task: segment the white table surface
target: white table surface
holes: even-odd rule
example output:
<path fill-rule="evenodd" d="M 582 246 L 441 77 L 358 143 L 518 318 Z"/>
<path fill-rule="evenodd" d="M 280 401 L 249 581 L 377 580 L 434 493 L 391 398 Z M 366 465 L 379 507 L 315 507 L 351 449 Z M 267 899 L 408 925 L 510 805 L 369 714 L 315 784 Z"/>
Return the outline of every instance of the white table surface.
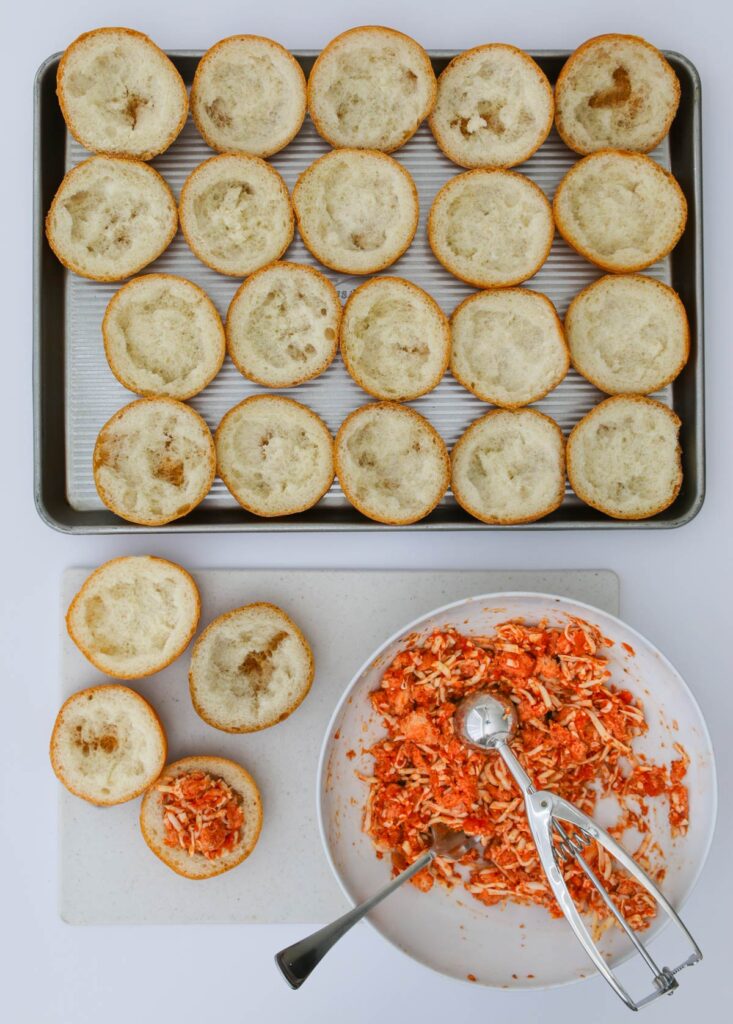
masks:
<path fill-rule="evenodd" d="M 0 287 L 2 291 L 2 490 L 0 534 L 4 588 L 2 600 L 2 816 L 0 820 L 0 1006 L 8 1024 L 79 1024 L 174 1020 L 180 1024 L 214 1021 L 314 1022 L 433 1021 L 478 1014 L 511 1022 L 622 1021 L 626 1013 L 599 981 L 541 994 L 492 992 L 432 975 L 392 950 L 366 926 L 349 935 L 299 993 L 289 992 L 272 967 L 272 952 L 303 933 L 299 926 L 70 928 L 59 920 L 56 905 L 56 787 L 45 749 L 56 709 L 59 664 L 58 599 L 60 574 L 66 566 L 97 563 L 115 555 L 151 551 L 195 567 L 352 567 L 613 568 L 621 578 L 622 615 L 661 647 L 686 677 L 704 707 L 716 745 L 722 786 L 732 783 L 731 750 L 725 742 L 733 708 L 731 676 L 731 568 L 733 332 L 731 328 L 731 165 L 733 161 L 730 96 L 733 14 L 724 0 L 621 0 L 597 5 L 585 0 L 514 0 L 510 3 L 373 0 L 277 0 L 253 5 L 237 0 L 44 0 L 3 4 L 2 117 L 6 140 L 0 167 L 4 204 L 0 221 Z M 318 47 L 336 33 L 355 24 L 386 23 L 414 34 L 426 47 L 463 47 L 494 39 L 530 48 L 571 47 L 604 30 L 636 33 L 691 57 L 703 79 L 707 319 L 708 497 L 696 521 L 673 532 L 430 535 L 402 531 L 390 535 L 161 537 L 154 539 L 65 537 L 41 525 L 32 504 L 31 361 L 31 83 L 37 65 L 84 30 L 104 23 L 129 25 L 146 31 L 164 48 L 199 48 L 238 31 L 269 35 L 292 47 Z M 703 876 L 686 909 L 686 919 L 705 951 L 705 964 L 683 975 L 680 993 L 644 1011 L 647 1021 L 727 1020 L 732 899 L 729 866 L 733 844 L 729 801 L 724 795 L 716 841 Z M 296 850 L 292 875 L 281 884 L 298 885 Z"/>

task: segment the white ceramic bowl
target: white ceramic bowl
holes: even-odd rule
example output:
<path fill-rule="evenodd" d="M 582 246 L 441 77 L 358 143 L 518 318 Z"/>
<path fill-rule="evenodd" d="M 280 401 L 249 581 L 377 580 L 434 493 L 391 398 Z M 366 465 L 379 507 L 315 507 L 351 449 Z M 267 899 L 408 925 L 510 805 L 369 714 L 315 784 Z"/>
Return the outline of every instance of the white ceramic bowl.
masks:
<path fill-rule="evenodd" d="M 324 741 L 319 768 L 318 791 L 319 822 L 324 847 L 334 873 L 348 898 L 357 904 L 389 880 L 389 858 L 377 859 L 371 839 L 362 832 L 362 813 L 368 789 L 354 771 L 370 772 L 371 758 L 361 752 L 384 734 L 383 726 L 367 697 L 379 685 L 383 670 L 414 635 L 424 636 L 437 627 L 453 626 L 464 633 L 489 634 L 498 623 L 515 618 L 565 625 L 570 614 L 595 623 L 616 644 L 606 651 L 613 680 L 642 699 L 650 731 L 635 744 L 652 759 L 667 762 L 675 756 L 672 743 L 681 742 L 691 757 L 687 780 L 690 793 L 690 824 L 688 836 L 674 841 L 669 835 L 666 801 L 651 801 L 651 833 L 663 849 L 668 872 L 662 888 L 675 906 L 680 907 L 693 887 L 705 862 L 714 829 L 717 802 L 714 760 L 709 734 L 698 705 L 681 676 L 651 643 L 617 618 L 591 606 L 556 596 L 526 593 L 505 593 L 478 596 L 447 605 L 405 626 L 383 644 L 355 676 L 335 710 Z M 552 919 L 542 908 L 512 905 L 485 907 L 460 886 L 448 891 L 437 885 L 426 895 L 407 884 L 381 904 L 368 918 L 378 932 L 412 958 L 441 973 L 465 980 L 470 973 L 482 985 L 506 988 L 544 988 L 568 983 L 593 974 L 591 965 L 565 921 Z M 615 966 L 629 955 L 629 943 L 617 928 L 607 931 L 601 945 Z M 660 930 L 660 918 L 645 935 L 650 939 Z M 602 823 L 610 821 L 602 806 L 597 813 Z M 634 657 L 623 650 L 622 641 L 635 649 Z"/>

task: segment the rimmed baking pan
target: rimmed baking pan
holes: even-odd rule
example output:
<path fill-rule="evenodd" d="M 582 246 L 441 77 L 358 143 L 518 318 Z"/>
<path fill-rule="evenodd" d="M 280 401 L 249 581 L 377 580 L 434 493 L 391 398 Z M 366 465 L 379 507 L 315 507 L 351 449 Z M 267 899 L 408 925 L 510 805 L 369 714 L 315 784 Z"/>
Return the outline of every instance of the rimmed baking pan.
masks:
<path fill-rule="evenodd" d="M 190 515 L 164 527 L 146 528 L 117 519 L 98 499 L 92 476 L 92 452 L 97 433 L 114 411 L 135 398 L 114 379 L 104 356 L 100 326 L 105 307 L 119 285 L 91 282 L 67 272 L 50 252 L 43 231 L 45 214 L 65 172 L 88 155 L 67 133 L 54 91 L 59 53 L 42 63 L 35 80 L 34 196 L 34 486 L 37 511 L 48 525 L 69 533 L 166 532 L 248 532 L 398 529 L 368 521 L 348 504 L 336 483 L 315 509 L 276 521 L 260 519 L 240 509 L 218 478 L 206 500 Z M 581 503 L 568 488 L 562 507 L 540 522 L 513 527 L 490 527 L 469 517 L 449 494 L 432 514 L 411 529 L 456 530 L 660 529 L 681 526 L 694 518 L 703 503 L 705 480 L 703 339 L 701 93 L 698 72 L 684 55 L 666 53 L 681 82 L 681 103 L 669 136 L 651 155 L 678 178 L 688 200 L 689 217 L 685 233 L 672 255 L 644 272 L 675 287 L 686 306 L 691 328 L 691 359 L 677 380 L 655 396 L 675 409 L 681 419 L 684 483 L 673 506 L 651 519 L 640 522 L 615 521 Z M 472 289 L 455 279 L 436 262 L 427 243 L 425 224 L 431 202 L 440 185 L 461 170 L 440 154 L 426 125 L 394 156 L 414 175 L 420 198 L 420 226 L 410 250 L 386 272 L 405 277 L 426 289 L 448 314 Z M 352 382 L 338 356 L 325 375 L 283 392 L 314 409 L 334 432 L 349 412 L 371 399 Z M 487 407 L 447 375 L 434 391 L 411 404 L 433 423 L 450 446 Z M 527 286 L 549 295 L 562 317 L 572 296 L 601 274 L 557 237 L 547 262 Z M 239 281 L 215 273 L 195 259 L 179 233 L 170 247 L 148 270 L 180 274 L 203 286 L 223 315 Z M 604 396 L 572 370 L 558 388 L 536 405 L 567 431 Z M 226 411 L 249 394 L 264 390 L 242 378 L 228 358 L 218 378 L 190 402 L 214 429 Z M 177 194 L 189 172 L 212 153 L 189 120 L 177 142 L 153 163 Z M 549 197 L 576 156 L 567 149 L 554 131 L 538 152 L 518 169 L 538 183 Z M 295 140 L 271 160 L 290 188 L 304 168 L 328 149 L 308 119 Z M 570 51 L 535 51 L 531 53 L 553 83 Z M 169 55 L 189 84 L 202 52 L 172 51 Z M 363 280 L 327 271 L 343 299 Z M 297 236 L 284 258 L 317 265 Z M 432 50 L 431 59 L 438 74 L 455 53 Z M 307 74 L 317 54 L 314 50 L 294 52 Z"/>

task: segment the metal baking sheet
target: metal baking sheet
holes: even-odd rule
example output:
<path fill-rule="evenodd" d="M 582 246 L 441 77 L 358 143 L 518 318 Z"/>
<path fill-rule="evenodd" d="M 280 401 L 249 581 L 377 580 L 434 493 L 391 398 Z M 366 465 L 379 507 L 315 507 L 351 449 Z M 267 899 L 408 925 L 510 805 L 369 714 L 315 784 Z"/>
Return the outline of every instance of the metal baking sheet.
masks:
<path fill-rule="evenodd" d="M 318 922 L 334 918 L 348 908 L 322 851 L 315 814 L 316 774 L 320 747 L 332 712 L 351 677 L 382 641 L 411 619 L 467 595 L 513 591 L 543 592 L 581 600 L 617 616 L 619 609 L 619 578 L 609 570 L 497 571 L 296 571 L 228 569 L 193 571 L 202 596 L 202 628 L 217 615 L 249 601 L 268 600 L 279 604 L 297 620 L 313 647 L 317 672 L 309 695 L 293 715 L 269 730 L 245 735 L 228 734 L 208 727 L 192 709 L 186 680 L 190 651 L 158 674 L 128 683 L 154 705 L 164 723 L 169 743 L 169 761 L 200 751 L 236 759 L 252 772 L 262 793 L 264 812 L 263 830 L 255 850 L 244 866 L 197 884 L 174 874 L 149 852 L 138 829 L 139 799 L 111 808 L 96 808 L 59 787 L 59 912 L 66 923 L 82 925 Z M 111 681 L 91 666 L 69 638 L 63 620 L 68 605 L 90 571 L 76 568 L 64 572 L 61 596 L 62 669 L 59 702 L 83 687 Z"/>
<path fill-rule="evenodd" d="M 120 284 L 95 283 L 65 271 L 52 254 L 43 235 L 43 218 L 64 173 L 89 154 L 67 134 L 54 92 L 58 54 L 38 69 L 35 98 L 35 494 L 38 511 L 49 525 L 68 532 L 136 532 L 153 529 L 124 522 L 105 509 L 96 493 L 92 473 L 92 453 L 98 430 L 118 408 L 137 397 L 119 385 L 106 363 L 101 337 L 101 322 L 106 305 Z M 669 509 L 644 523 L 616 522 L 580 502 L 568 487 L 563 505 L 546 519 L 516 527 L 488 527 L 467 515 L 449 493 L 432 514 L 412 529 L 470 529 L 657 528 L 683 525 L 698 512 L 704 498 L 704 462 L 700 90 L 698 73 L 685 57 L 667 53 L 683 87 L 680 108 L 668 138 L 650 155 L 676 175 L 689 201 L 689 221 L 684 235 L 673 254 L 644 272 L 675 287 L 686 305 L 691 327 L 691 357 L 680 378 L 655 396 L 673 407 L 681 417 L 684 481 L 679 497 Z M 432 198 L 444 182 L 461 171 L 441 154 L 426 124 L 395 156 L 415 178 L 420 198 L 420 223 L 412 247 L 384 273 L 404 276 L 427 290 L 448 314 L 473 290 L 441 268 L 427 243 L 426 221 Z M 337 483 L 313 510 L 277 520 L 261 520 L 241 509 L 217 477 L 210 494 L 191 515 L 159 529 L 173 532 L 190 531 L 369 530 L 396 529 L 368 521 L 347 503 Z M 321 377 L 283 392 L 317 411 L 334 433 L 348 413 L 371 399 L 352 381 L 339 356 Z M 447 374 L 435 390 L 411 404 L 433 423 L 449 446 L 488 408 Z M 547 294 L 562 317 L 572 296 L 602 273 L 569 248 L 558 235 L 547 262 L 526 286 Z M 204 287 L 223 316 L 240 280 L 216 274 L 197 260 L 179 233 L 167 251 L 147 270 L 180 274 Z M 604 396 L 572 369 L 564 381 L 536 406 L 555 419 L 566 432 Z M 191 402 L 214 430 L 225 412 L 247 395 L 264 390 L 243 378 L 228 358 L 217 378 Z M 178 141 L 153 163 L 177 194 L 190 171 L 212 154 L 189 119 Z M 578 157 L 565 147 L 554 130 L 539 151 L 519 168 L 551 197 L 561 177 Z M 291 189 L 300 172 L 327 149 L 308 118 L 297 138 L 271 161 Z M 570 52 L 532 52 L 552 82 Z M 201 53 L 171 51 L 170 56 L 189 84 Z M 344 300 L 363 279 L 326 271 Z M 320 267 L 297 236 L 284 258 Z M 453 53 L 432 52 L 436 73 L 441 71 Z M 316 53 L 295 52 L 307 74 Z"/>

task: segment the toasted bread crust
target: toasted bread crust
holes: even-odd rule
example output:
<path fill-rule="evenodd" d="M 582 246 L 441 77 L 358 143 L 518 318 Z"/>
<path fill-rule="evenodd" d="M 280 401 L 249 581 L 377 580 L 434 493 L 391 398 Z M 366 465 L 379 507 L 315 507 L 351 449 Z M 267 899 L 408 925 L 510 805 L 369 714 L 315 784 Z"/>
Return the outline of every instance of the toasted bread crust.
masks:
<path fill-rule="evenodd" d="M 181 574 L 189 584 L 195 597 L 195 612 L 185 638 L 172 655 L 163 660 L 144 673 L 118 673 L 113 675 L 109 670 L 109 666 L 99 662 L 94 653 L 84 642 L 83 638 L 74 627 L 74 614 L 85 598 L 87 590 L 95 579 L 101 575 L 110 567 L 135 556 L 119 556 L 107 561 L 93 570 L 72 600 L 67 611 L 65 619 L 68 634 L 77 647 L 92 665 L 113 678 L 130 680 L 149 676 L 163 670 L 180 656 L 187 647 L 196 631 L 200 619 L 201 609 L 201 601 L 199 589 L 192 575 L 177 563 L 155 556 L 144 556 L 155 562 L 168 566 Z"/>
<path fill-rule="evenodd" d="M 337 353 L 339 333 L 342 317 L 341 301 L 337 290 L 331 281 L 322 273 L 310 265 L 278 260 L 266 265 L 247 277 L 238 288 L 230 302 L 225 323 L 226 349 L 233 363 L 244 377 L 263 386 L 272 388 L 293 387 L 318 376 L 330 366 Z M 247 291 L 251 284 L 275 268 L 294 268 L 312 276 L 330 293 L 331 299 L 338 311 L 338 320 L 330 356 L 320 364 L 318 368 L 311 372 L 300 376 L 285 384 L 277 383 L 244 367 L 239 358 L 231 336 L 230 317 L 238 302 Z"/>
<path fill-rule="evenodd" d="M 308 413 L 312 419 L 327 437 L 333 452 L 333 438 L 327 426 L 319 416 L 306 406 L 294 400 L 281 395 L 266 395 L 261 394 L 250 396 L 239 403 L 227 412 L 222 419 L 215 433 L 214 437 L 217 453 L 217 472 L 234 498 L 245 510 L 263 518 L 274 518 L 285 514 L 290 515 L 307 510 L 317 504 L 330 488 L 333 481 L 333 476 L 314 501 L 309 501 L 292 508 L 285 512 L 280 511 L 272 512 L 251 504 L 242 495 L 237 493 L 236 485 L 231 476 L 222 465 L 218 453 L 218 442 L 223 428 L 230 418 L 235 415 L 240 408 L 249 404 L 264 401 L 271 403 L 275 402 L 286 403 Z"/>
<path fill-rule="evenodd" d="M 534 522 L 550 514 L 562 504 L 564 497 L 565 438 L 559 425 L 550 417 L 534 409 L 525 407 L 516 411 L 523 416 L 531 415 L 551 425 L 556 430 L 562 454 L 561 458 L 563 469 L 562 480 L 555 499 L 539 512 L 526 516 L 510 517 L 493 517 L 487 515 L 473 505 L 462 493 L 454 471 L 451 475 L 451 486 L 456 502 L 473 517 L 490 525 L 515 525 Z M 451 464 L 453 468 L 456 455 L 471 436 L 484 423 L 494 417 L 515 411 L 498 408 L 488 412 L 472 423 L 454 445 L 451 454 Z"/>
<path fill-rule="evenodd" d="M 148 161 L 167 150 L 183 129 L 188 115 L 188 96 L 185 84 L 181 76 L 166 53 L 145 34 L 136 30 L 123 27 L 103 27 L 83 33 L 68 46 L 62 56 L 57 69 L 56 92 L 62 114 L 68 130 L 75 140 L 86 149 L 103 155 L 116 156 L 127 156 L 144 161 Z M 120 33 L 138 39 L 146 44 L 169 64 L 178 81 L 181 95 L 182 112 L 178 122 L 162 146 L 146 151 L 141 154 L 126 154 L 121 151 L 98 150 L 81 135 L 69 111 L 64 88 L 64 78 L 68 62 L 75 54 L 76 49 L 90 38 L 111 33 Z"/>
<path fill-rule="evenodd" d="M 552 246 L 554 231 L 549 233 L 549 240 L 541 256 L 532 267 L 531 272 L 519 274 L 509 278 L 492 278 L 488 276 L 479 277 L 467 274 L 456 269 L 456 265 L 447 254 L 441 252 L 436 236 L 435 222 L 439 212 L 439 203 L 451 190 L 459 179 L 466 179 L 470 176 L 501 175 L 511 176 L 520 180 L 531 186 L 546 204 L 548 213 L 552 219 L 551 205 L 541 188 L 529 178 L 519 172 L 503 169 L 476 168 L 465 172 L 447 181 L 439 190 L 434 199 L 429 212 L 427 228 L 430 247 L 437 260 L 451 273 L 460 280 L 477 288 L 510 287 L 520 284 L 534 276 L 547 260 Z"/>
<path fill-rule="evenodd" d="M 690 349 L 690 333 L 689 322 L 684 305 L 678 293 L 671 287 L 655 279 L 640 275 L 624 275 L 649 282 L 649 286 L 658 288 L 674 300 L 679 309 L 685 329 L 685 343 L 683 355 L 674 370 L 660 379 L 653 387 L 643 393 L 647 394 L 659 390 L 676 379 L 688 361 Z M 608 275 L 594 280 L 578 293 L 571 301 L 566 312 L 564 321 L 566 332 L 566 337 L 570 333 L 572 320 L 580 300 L 608 280 Z M 570 349 L 570 360 L 574 369 L 600 391 L 609 394 L 614 394 L 595 376 L 580 366 Z M 615 279 L 621 275 L 611 275 Z M 621 395 L 629 392 L 620 392 Z"/>
<path fill-rule="evenodd" d="M 202 263 L 219 273 L 232 277 L 243 277 L 255 271 L 250 271 L 246 274 L 223 267 L 209 257 L 205 257 L 195 238 L 185 212 L 188 193 L 200 172 L 215 161 L 228 161 L 233 159 L 256 163 L 266 170 L 277 184 L 289 210 L 289 220 L 290 226 L 287 239 L 275 256 L 275 260 L 279 260 L 292 242 L 295 224 L 292 202 L 286 185 L 277 170 L 261 158 L 242 153 L 222 153 L 209 158 L 192 171 L 185 180 L 180 193 L 178 209 L 181 230 L 190 249 Z"/>
<path fill-rule="evenodd" d="M 597 35 L 586 41 L 573 52 L 564 65 L 559 74 L 555 86 L 555 127 L 563 142 L 571 149 L 583 155 L 598 151 L 583 147 L 573 135 L 562 116 L 558 97 L 566 86 L 567 80 L 578 60 L 599 43 L 615 40 L 632 41 L 639 44 L 659 57 L 669 69 L 674 82 L 675 102 L 663 126 L 644 148 L 635 151 L 647 153 L 654 149 L 668 133 L 677 111 L 681 94 L 681 88 L 678 78 L 660 50 L 640 36 L 615 33 Z"/>
<path fill-rule="evenodd" d="M 142 398 L 126 405 L 117 411 L 102 427 L 96 440 L 93 458 L 93 474 L 98 494 L 103 503 L 115 514 L 128 521 L 140 525 L 153 526 L 164 525 L 186 515 L 197 507 L 210 490 L 216 474 L 216 460 L 214 442 L 206 422 L 194 409 L 177 400 L 166 397 Z M 202 489 L 196 499 L 172 516 L 149 518 L 133 518 L 122 513 L 116 506 L 100 482 L 98 470 L 100 465 L 99 456 L 99 447 L 102 442 L 104 433 L 122 418 L 130 408 L 144 402 L 153 403 L 169 403 L 177 407 L 182 407 L 196 419 L 204 429 L 210 440 L 208 481 Z"/>
<path fill-rule="evenodd" d="M 452 358 L 450 367 L 451 373 L 460 384 L 481 400 L 511 411 L 524 407 L 540 400 L 561 383 L 567 374 L 570 364 L 570 356 L 563 325 L 551 300 L 545 295 L 539 292 L 531 292 L 533 296 L 544 302 L 556 323 L 564 344 L 566 360 L 563 368 L 547 386 L 537 392 L 525 402 L 517 403 L 507 403 L 477 388 L 460 373 Z M 479 291 L 469 296 L 456 307 L 451 316 L 450 323 L 452 329 L 456 318 L 460 312 L 482 297 L 483 292 Z M 503 294 L 510 294 L 514 292 L 524 293 L 524 289 L 513 287 L 500 289 Z"/>
<path fill-rule="evenodd" d="M 450 362 L 451 346 L 450 326 L 447 316 L 429 293 L 407 279 L 387 275 L 361 283 L 351 294 L 344 305 L 339 334 L 339 348 L 346 370 L 355 382 L 366 392 L 381 401 L 410 401 L 428 393 L 436 387 L 442 378 Z M 398 398 L 389 398 L 373 388 L 360 376 L 358 368 L 349 357 L 345 328 L 348 310 L 356 297 L 371 289 L 375 282 L 388 282 L 395 284 L 414 295 L 433 310 L 440 319 L 445 342 L 445 352 L 439 372 L 428 386 L 417 391 L 413 391 Z"/>
<path fill-rule="evenodd" d="M 292 202 L 299 232 L 306 247 L 319 262 L 330 269 L 356 276 L 376 273 L 393 264 L 407 251 L 413 241 L 419 221 L 419 199 L 417 189 L 412 177 L 404 167 L 386 153 L 376 150 L 349 148 L 341 148 L 324 154 L 316 160 L 300 174 L 293 189 Z M 302 187 L 316 167 L 322 163 L 331 160 L 334 156 L 346 154 L 369 155 L 388 162 L 397 169 L 409 184 L 413 200 L 412 225 L 403 246 L 393 255 L 375 262 L 366 268 L 356 271 L 328 255 L 313 238 L 304 227 L 302 216 L 298 208 L 298 198 Z"/>
<path fill-rule="evenodd" d="M 675 412 L 657 400 L 644 396 L 624 394 L 609 397 L 602 401 L 585 415 L 573 428 L 568 437 L 566 450 L 568 479 L 573 490 L 578 497 L 587 504 L 614 519 L 629 521 L 638 521 L 650 518 L 668 508 L 676 500 L 682 485 L 683 475 L 681 463 L 681 450 L 678 439 L 676 450 L 678 472 L 676 482 L 668 498 L 661 502 L 644 514 L 624 514 L 611 510 L 607 507 L 593 500 L 578 478 L 574 461 L 574 446 L 583 427 L 596 415 L 612 403 L 628 403 L 633 402 L 652 405 L 666 414 L 679 432 L 681 421 Z"/>
<path fill-rule="evenodd" d="M 475 56 L 481 53 L 488 53 L 501 50 L 513 53 L 523 60 L 527 68 L 541 83 L 546 90 L 548 97 L 548 115 L 546 123 L 542 131 L 538 132 L 536 141 L 531 145 L 517 158 L 508 163 L 491 164 L 487 163 L 466 162 L 450 143 L 438 125 L 434 107 L 429 117 L 429 125 L 437 145 L 447 158 L 457 165 L 467 169 L 480 168 L 507 168 L 519 165 L 527 160 L 539 149 L 546 139 L 552 127 L 555 110 L 553 90 L 545 74 L 536 62 L 524 51 L 510 44 L 492 43 L 477 46 L 460 53 L 451 60 L 438 77 L 438 94 L 452 74 L 460 70 Z"/>
<path fill-rule="evenodd" d="M 139 278 L 132 278 L 123 285 L 112 297 L 106 308 L 102 322 L 102 334 L 106 357 L 110 368 L 115 377 L 125 388 L 142 397 L 172 397 L 158 395 L 134 385 L 124 374 L 114 358 L 111 340 L 109 336 L 109 321 L 118 303 L 125 297 L 128 289 L 133 289 Z M 216 366 L 201 385 L 183 394 L 176 396 L 176 401 L 185 401 L 204 390 L 220 371 L 226 354 L 226 340 L 224 326 L 215 305 L 205 291 L 199 286 L 186 278 L 166 273 L 154 273 L 143 276 L 146 283 L 155 280 L 183 282 L 194 291 L 210 310 L 221 329 L 221 357 Z"/>
<path fill-rule="evenodd" d="M 141 803 L 140 826 L 144 840 L 153 853 L 178 875 L 194 880 L 218 876 L 242 863 L 253 851 L 261 833 L 263 814 L 261 795 L 254 779 L 241 765 L 229 759 L 210 755 L 184 757 L 166 766 L 160 774 L 203 770 L 216 777 L 222 777 L 222 772 L 226 772 L 229 779 L 238 778 L 241 789 L 237 790 L 236 784 L 228 783 L 241 795 L 246 788 L 247 797 L 256 810 L 256 823 L 248 842 L 243 842 L 236 858 L 228 859 L 223 864 L 217 859 L 208 861 L 206 873 L 186 871 L 171 857 L 170 849 L 155 836 L 149 825 L 148 816 L 157 813 L 155 804 L 156 790 L 149 787 Z M 200 864 L 204 858 L 198 857 L 196 863 Z"/>
<path fill-rule="evenodd" d="M 135 691 L 118 683 L 113 683 L 94 686 L 78 691 L 67 698 L 60 708 L 55 721 L 49 745 L 49 754 L 53 771 L 60 782 L 74 795 L 96 806 L 114 806 L 134 799 L 146 790 L 159 777 L 164 765 L 167 754 L 167 738 L 162 723 L 155 709 L 141 696 Z M 113 687 L 117 691 L 123 691 L 138 701 L 148 714 L 151 722 L 156 729 L 161 746 L 161 755 L 159 767 L 154 776 L 144 782 L 143 785 L 118 800 L 93 799 L 81 792 L 70 783 L 61 764 L 58 746 L 59 733 L 62 726 L 64 713 L 73 703 L 89 694 L 93 694 Z"/>
<path fill-rule="evenodd" d="M 221 153 L 225 153 L 230 151 L 217 144 L 205 127 L 199 115 L 198 104 L 198 95 L 202 76 L 211 60 L 219 56 L 220 52 L 233 42 L 249 42 L 264 43 L 280 57 L 284 58 L 296 69 L 302 84 L 302 112 L 299 122 L 284 140 L 255 154 L 247 154 L 266 158 L 284 149 L 295 137 L 299 132 L 306 114 L 306 78 L 301 66 L 292 54 L 279 43 L 267 37 L 249 34 L 240 34 L 227 37 L 219 41 L 207 50 L 198 63 L 191 88 L 190 103 L 192 119 L 205 142 L 213 149 Z"/>
<path fill-rule="evenodd" d="M 641 153 L 623 150 L 600 149 L 582 158 L 569 169 L 559 183 L 552 202 L 552 210 L 556 228 L 567 244 L 589 261 L 607 271 L 615 273 L 635 273 L 648 267 L 666 256 L 675 248 L 685 229 L 687 221 L 687 200 L 676 178 L 649 157 Z M 652 167 L 672 185 L 680 202 L 681 214 L 678 226 L 670 241 L 650 258 L 630 264 L 621 265 L 615 262 L 606 260 L 593 253 L 581 243 L 571 229 L 564 221 L 559 211 L 560 198 L 568 183 L 577 172 L 589 162 L 609 156 L 616 156 L 641 162 Z"/>
<path fill-rule="evenodd" d="M 195 711 L 206 723 L 212 727 L 231 734 L 241 734 L 258 732 L 275 725 L 289 717 L 302 703 L 309 694 L 315 674 L 315 664 L 312 649 L 300 628 L 282 608 L 270 602 L 254 602 L 231 610 L 216 617 L 201 633 L 197 639 L 192 654 L 192 661 L 188 676 L 191 700 Z M 193 656 L 197 648 L 208 634 L 216 629 L 224 622 L 235 617 L 240 613 L 254 608 L 263 608 L 274 612 L 283 619 L 301 643 L 307 656 L 309 667 L 307 681 L 298 697 L 288 705 L 276 716 L 258 726 L 233 728 L 222 723 L 207 713 L 197 696 L 193 668 Z"/>
<path fill-rule="evenodd" d="M 330 41 L 317 57 L 311 70 L 307 84 L 307 108 L 318 134 L 334 148 L 340 148 L 340 143 L 329 134 L 323 122 L 315 110 L 314 93 L 319 72 L 335 48 L 345 39 L 367 32 L 377 31 L 415 47 L 422 59 L 428 79 L 431 83 L 430 97 L 422 115 L 411 130 L 407 130 L 402 138 L 396 144 L 380 150 L 385 153 L 391 153 L 402 147 L 415 134 L 422 123 L 430 114 L 435 104 L 437 92 L 437 82 L 430 58 L 422 46 L 413 38 L 394 29 L 382 26 L 370 25 L 354 27 L 339 34 Z"/>
<path fill-rule="evenodd" d="M 64 267 L 82 277 L 102 282 L 115 282 L 133 276 L 160 256 L 168 247 L 174 238 L 178 228 L 178 217 L 175 198 L 171 189 L 160 173 L 143 161 L 135 158 L 121 155 L 108 156 L 102 155 L 92 155 L 67 172 L 55 194 L 45 220 L 45 232 L 48 243 L 54 254 Z M 64 189 L 84 166 L 95 160 L 107 160 L 124 161 L 142 168 L 155 177 L 156 182 L 164 185 L 170 200 L 173 215 L 171 228 L 163 244 L 154 255 L 129 269 L 125 268 L 125 274 L 118 273 L 101 275 L 95 275 L 83 270 L 58 247 L 54 240 L 52 228 L 52 221 Z"/>
<path fill-rule="evenodd" d="M 423 519 L 435 509 L 447 490 L 450 479 L 450 459 L 443 439 L 428 420 L 408 406 L 395 402 L 379 402 L 366 405 L 358 408 L 348 415 L 341 425 L 335 439 L 334 458 L 337 478 L 345 496 L 352 506 L 368 518 L 389 525 L 410 525 Z M 425 504 L 418 514 L 399 519 L 391 518 L 377 514 L 374 510 L 368 510 L 359 500 L 349 486 L 347 473 L 340 457 L 340 446 L 348 426 L 367 411 L 381 408 L 397 410 L 412 417 L 419 423 L 421 428 L 427 431 L 437 443 L 444 470 L 444 482 L 441 490 L 430 504 Z"/>

